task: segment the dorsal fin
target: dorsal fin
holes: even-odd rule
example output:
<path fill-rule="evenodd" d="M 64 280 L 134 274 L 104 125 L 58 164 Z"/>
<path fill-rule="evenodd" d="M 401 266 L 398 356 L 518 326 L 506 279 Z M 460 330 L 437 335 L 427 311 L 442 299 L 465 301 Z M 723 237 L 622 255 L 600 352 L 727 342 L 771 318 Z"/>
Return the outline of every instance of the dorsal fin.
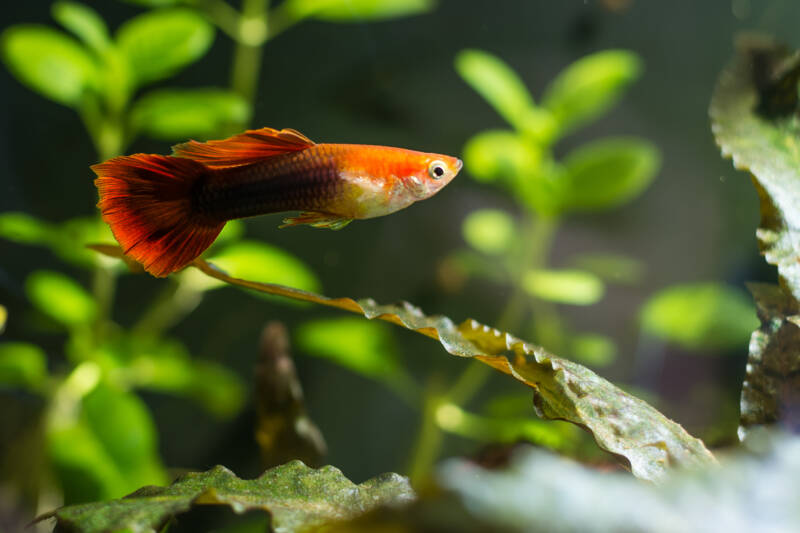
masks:
<path fill-rule="evenodd" d="M 173 156 L 191 159 L 204 164 L 210 168 L 221 168 L 248 165 L 259 161 L 265 158 L 283 153 L 303 150 L 314 145 L 312 141 L 298 131 L 291 129 L 278 130 L 266 127 L 256 130 L 250 130 L 223 140 L 213 140 L 203 143 L 192 140 L 172 147 Z"/>

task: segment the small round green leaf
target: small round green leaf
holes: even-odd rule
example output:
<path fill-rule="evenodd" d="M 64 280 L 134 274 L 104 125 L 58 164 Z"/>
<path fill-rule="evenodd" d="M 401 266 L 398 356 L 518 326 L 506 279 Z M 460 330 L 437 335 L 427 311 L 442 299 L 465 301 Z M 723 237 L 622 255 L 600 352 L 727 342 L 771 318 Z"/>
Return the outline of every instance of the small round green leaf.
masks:
<path fill-rule="evenodd" d="M 477 92 L 510 124 L 519 130 L 525 131 L 524 121 L 530 111 L 535 105 L 532 97 L 522 81 L 517 75 L 505 62 L 493 55 L 479 50 L 463 50 L 457 56 L 455 62 L 456 70 L 467 83 Z"/>
<path fill-rule="evenodd" d="M 493 209 L 478 209 L 469 214 L 462 225 L 462 234 L 466 242 L 475 249 L 481 252 L 492 255 L 500 254 L 508 250 L 515 238 L 515 228 L 513 218 L 504 211 Z"/>
<path fill-rule="evenodd" d="M 633 285 L 638 283 L 643 279 L 645 272 L 645 267 L 639 259 L 620 254 L 603 252 L 585 253 L 574 256 L 569 261 L 571 265 L 578 269 L 588 271 L 598 276 L 608 282 Z"/>
<path fill-rule="evenodd" d="M 470 139 L 464 147 L 463 154 L 466 168 L 471 176 L 479 181 L 488 182 L 501 180 L 511 182 L 523 179 L 535 173 L 539 168 L 542 158 L 541 150 L 531 143 L 527 142 L 519 135 L 511 131 L 495 130 L 490 130 L 478 134 Z"/>
<path fill-rule="evenodd" d="M 8 212 L 0 214 L 0 237 L 15 242 L 25 244 L 45 244 L 49 242 L 52 236 L 54 229 L 47 223 L 22 212 Z"/>
<path fill-rule="evenodd" d="M 0 344 L 0 385 L 20 386 L 35 390 L 39 389 L 47 375 L 46 357 L 42 349 L 35 345 L 21 342 L 5 342 Z M 0 316 L 0 331 L 2 331 L 2 321 Z M 0 314 L 4 309 L 0 305 Z"/>
<path fill-rule="evenodd" d="M 311 17 L 330 22 L 345 22 L 369 20 L 382 20 L 424 13 L 432 9 L 435 4 L 434 0 L 286 0 L 282 7 L 287 16 L 296 20 Z"/>
<path fill-rule="evenodd" d="M 582 333 L 571 336 L 570 343 L 570 351 L 573 357 L 578 361 L 584 364 L 589 364 L 595 366 L 606 366 L 613 362 L 616 357 L 618 352 L 617 347 L 612 339 L 603 335 L 591 333 Z"/>
<path fill-rule="evenodd" d="M 648 142 L 633 138 L 611 138 L 587 144 L 570 153 L 564 161 L 564 172 L 563 204 L 566 209 L 576 211 L 597 211 L 615 208 L 636 198 L 650 185 L 661 163 L 657 149 Z"/>
<path fill-rule="evenodd" d="M 546 89 L 542 101 L 542 106 L 550 111 L 564 132 L 572 130 L 593 120 L 603 114 L 618 101 L 624 89 L 639 77 L 642 69 L 642 62 L 636 54 L 623 50 L 607 50 L 588 55 L 574 62 L 561 72 Z"/>
<path fill-rule="evenodd" d="M 104 21 L 96 11 L 85 4 L 68 1 L 58 1 L 52 5 L 51 12 L 54 19 L 78 37 L 92 49 L 101 52 L 107 49 L 111 42 L 108 29 Z"/>
<path fill-rule="evenodd" d="M 117 40 L 121 52 L 127 57 L 138 85 L 147 83 L 168 77 L 203 56 L 211 45 L 214 37 L 214 30 L 210 23 L 194 10 L 179 8 L 153 11 L 138 16 L 126 22 L 118 31 Z"/>
<path fill-rule="evenodd" d="M 84 325 L 92 321 L 96 315 L 96 304 L 90 295 L 78 284 L 70 278 L 58 272 L 39 270 L 30 275 L 26 281 L 26 291 L 29 298 L 37 308 L 57 321 L 69 327 Z"/>
<path fill-rule="evenodd" d="M 3 60 L 11 72 L 24 84 L 48 98 L 64 105 L 75 106 L 80 102 L 85 92 L 97 86 L 98 75 L 97 68 L 90 54 L 76 41 L 63 33 L 45 26 L 35 25 L 15 25 L 5 30 L 0 38 Z"/>
<path fill-rule="evenodd" d="M 754 306 L 745 292 L 719 283 L 708 282 L 676 285 L 662 290 L 651 297 L 641 310 L 640 317 L 642 328 L 649 334 L 691 350 L 724 350 L 739 347 L 745 349 L 751 334 L 759 325 Z"/>
<path fill-rule="evenodd" d="M 189 138 L 206 139 L 218 135 L 223 127 L 232 123 L 246 123 L 250 117 L 250 108 L 246 100 L 240 95 L 231 91 L 209 88 L 188 90 L 166 89 L 154 91 L 140 98 L 134 105 L 131 114 L 131 123 L 134 130 L 142 132 L 154 138 L 168 140 L 177 140 Z"/>
<path fill-rule="evenodd" d="M 398 360 L 392 337 L 383 324 L 356 318 L 339 318 L 310 321 L 303 324 L 297 329 L 296 335 L 298 347 L 308 354 L 328 359 L 355 372 L 371 378 L 380 380 L 393 379 L 404 372 Z"/>
<path fill-rule="evenodd" d="M 545 270 L 530 270 L 523 276 L 522 285 L 528 294 L 541 299 L 560 303 L 576 305 L 593 305 L 602 299 L 605 289 L 603 282 L 596 276 L 588 272 L 577 270 Z"/>

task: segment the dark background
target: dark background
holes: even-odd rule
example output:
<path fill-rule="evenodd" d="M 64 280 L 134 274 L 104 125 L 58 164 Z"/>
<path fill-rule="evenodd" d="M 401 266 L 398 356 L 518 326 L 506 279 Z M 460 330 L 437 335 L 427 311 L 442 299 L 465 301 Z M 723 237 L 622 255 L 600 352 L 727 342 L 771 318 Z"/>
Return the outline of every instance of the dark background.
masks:
<path fill-rule="evenodd" d="M 612 251 L 639 257 L 647 267 L 645 281 L 637 287 L 611 287 L 604 301 L 592 307 L 563 309 L 576 328 L 609 333 L 621 346 L 618 362 L 600 372 L 606 379 L 651 390 L 659 408 L 699 435 L 736 408 L 747 346 L 732 353 L 692 354 L 642 337 L 635 321 L 640 304 L 657 289 L 679 282 L 718 280 L 740 286 L 747 280 L 776 278 L 758 255 L 754 233 L 758 221 L 757 198 L 746 176 L 721 159 L 710 132 L 707 108 L 716 77 L 731 56 L 734 34 L 747 28 L 772 33 L 796 46 L 800 4 L 792 0 L 632 1 L 622 10 L 609 10 L 602 2 L 566 0 L 484 1 L 442 0 L 435 11 L 422 16 L 368 24 L 303 23 L 268 42 L 252 126 L 294 127 L 316 141 L 382 144 L 460 155 L 464 141 L 481 130 L 505 126 L 499 116 L 453 71 L 453 58 L 461 48 L 482 48 L 506 60 L 520 74 L 537 99 L 547 82 L 566 64 L 594 50 L 628 48 L 643 57 L 645 73 L 611 114 L 558 145 L 559 154 L 587 140 L 606 135 L 637 135 L 654 142 L 662 153 L 662 167 L 654 184 L 636 201 L 609 214 L 567 217 L 556 238 L 553 267 L 577 251 Z M 380 302 L 412 301 L 428 312 L 495 323 L 508 296 L 508 288 L 472 279 L 454 295 L 436 284 L 436 266 L 448 252 L 463 246 L 460 225 L 466 214 L 478 207 L 518 208 L 502 190 L 477 184 L 464 172 L 435 198 L 388 217 L 353 223 L 340 233 L 304 228 L 278 230 L 280 214 L 247 220 L 247 237 L 276 244 L 302 258 L 318 275 L 328 296 L 372 297 Z M 0 123 L 0 211 L 24 211 L 53 222 L 94 212 L 96 196 L 89 167 L 96 155 L 74 111 L 40 98 L 0 68 L 0 89 L 3 111 Z M 328 460 L 357 483 L 382 471 L 403 471 L 415 436 L 418 415 L 379 385 L 324 361 L 296 355 L 311 414 L 329 441 Z M 312 317 L 342 316 L 333 310 L 279 306 L 229 289 L 211 292 L 198 309 L 171 333 L 187 342 L 194 355 L 224 362 L 250 381 L 260 329 L 267 320 L 283 320 L 291 327 Z M 259 474 L 257 449 L 252 438 L 253 412 L 222 424 L 188 401 L 146 393 L 160 430 L 162 454 L 168 466 L 203 469 L 220 462 L 245 477 Z M 67 272 L 86 282 L 86 273 L 65 267 L 47 251 L 0 242 L 0 300 L 14 317 L 27 313 L 22 283 L 31 269 L 50 268 Z M 456 376 L 464 365 L 427 339 L 400 329 L 393 329 L 402 357 L 421 379 L 436 372 Z M 165 86 L 227 86 L 233 44 L 220 32 L 209 54 Z M 114 319 L 129 325 L 165 283 L 146 276 L 125 276 L 120 282 Z M 20 22 L 52 23 L 47 0 L 4 4 L 1 27 Z M 61 336 L 44 337 L 13 320 L 4 338 L 42 343 L 58 368 Z M 114 28 L 141 9 L 121 2 L 90 2 Z M 18 397 L 1 416 L 15 423 L 24 423 L 26 403 Z M 167 153 L 168 143 L 140 140 L 129 151 Z M 474 451 L 479 445 L 449 438 L 447 454 Z M 491 390 L 515 387 L 519 384 L 498 377 Z"/>

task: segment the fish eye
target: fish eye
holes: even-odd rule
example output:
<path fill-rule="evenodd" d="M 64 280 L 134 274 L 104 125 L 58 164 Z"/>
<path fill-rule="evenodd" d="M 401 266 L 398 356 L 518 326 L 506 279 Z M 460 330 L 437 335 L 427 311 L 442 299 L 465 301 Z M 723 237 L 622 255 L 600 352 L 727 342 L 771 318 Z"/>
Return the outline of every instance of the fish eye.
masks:
<path fill-rule="evenodd" d="M 446 171 L 446 166 L 444 162 L 438 160 L 434 160 L 429 164 L 428 171 L 430 177 L 436 180 L 441 179 L 444 175 Z"/>

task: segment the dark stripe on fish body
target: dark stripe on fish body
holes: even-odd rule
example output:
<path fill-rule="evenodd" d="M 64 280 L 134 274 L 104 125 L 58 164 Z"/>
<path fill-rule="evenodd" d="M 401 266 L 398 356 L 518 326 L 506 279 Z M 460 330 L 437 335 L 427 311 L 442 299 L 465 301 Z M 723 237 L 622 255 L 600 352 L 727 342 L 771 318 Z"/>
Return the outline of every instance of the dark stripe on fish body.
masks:
<path fill-rule="evenodd" d="M 332 154 L 311 147 L 305 150 L 271 157 L 263 162 L 247 166 L 215 170 L 195 187 L 193 197 L 194 206 L 199 211 L 218 219 L 228 220 L 284 211 L 323 209 L 341 190 L 341 183 Z"/>

